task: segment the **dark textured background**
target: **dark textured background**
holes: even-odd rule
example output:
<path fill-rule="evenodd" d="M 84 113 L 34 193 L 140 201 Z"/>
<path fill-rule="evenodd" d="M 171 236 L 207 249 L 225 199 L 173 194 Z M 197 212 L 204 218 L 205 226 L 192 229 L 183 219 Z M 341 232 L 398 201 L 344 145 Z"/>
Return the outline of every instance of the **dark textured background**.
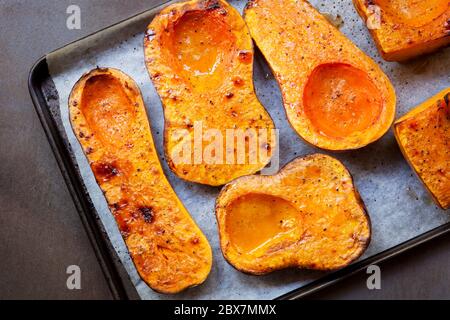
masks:
<path fill-rule="evenodd" d="M 45 0 L 0 0 L 0 204 L 0 299 L 20 298 L 63 299 L 107 299 L 111 297 L 107 286 L 51 151 L 28 94 L 27 83 L 28 72 L 35 60 L 46 53 L 90 33 L 149 8 L 159 1 L 151 0 Z M 450 236 L 445 236 L 381 265 L 382 275 L 382 290 L 369 291 L 366 287 L 366 275 L 362 273 L 318 294 L 312 298 L 363 299 L 418 298 L 450 298 Z M 82 272 L 82 290 L 71 291 L 66 288 L 66 267 L 72 264 L 80 265 Z M 71 4 L 80 5 L 82 13 L 82 30 L 68 30 L 66 26 L 66 7 Z"/>

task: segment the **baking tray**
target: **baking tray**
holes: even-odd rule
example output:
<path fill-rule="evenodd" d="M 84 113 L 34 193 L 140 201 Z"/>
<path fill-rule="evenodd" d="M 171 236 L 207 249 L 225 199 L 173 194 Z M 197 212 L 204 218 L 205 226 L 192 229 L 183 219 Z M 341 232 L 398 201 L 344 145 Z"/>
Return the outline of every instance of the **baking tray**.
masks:
<path fill-rule="evenodd" d="M 73 146 L 69 142 L 62 122 L 60 109 L 64 107 L 60 101 L 58 91 L 50 74 L 47 58 L 51 53 L 36 62 L 30 72 L 28 85 L 33 102 L 62 173 L 95 251 L 114 298 L 119 299 L 135 299 L 143 296 L 138 293 L 117 251 L 112 244 L 107 231 L 87 189 L 79 169 L 79 163 L 74 155 Z M 401 213 L 399 219 L 404 216 L 403 225 L 419 225 L 409 238 L 383 249 L 383 244 L 372 241 L 372 248 L 360 260 L 345 268 L 331 273 L 322 273 L 307 271 L 279 271 L 273 276 L 259 278 L 261 283 L 267 286 L 269 291 L 276 281 L 279 286 L 283 283 L 283 273 L 288 273 L 287 277 L 291 282 L 282 293 L 272 298 L 287 299 L 300 298 L 339 281 L 363 269 L 372 264 L 376 264 L 450 231 L 450 219 L 445 212 L 435 207 L 424 189 L 404 161 L 400 168 L 410 176 L 407 183 L 406 193 L 411 201 L 415 201 L 417 207 L 429 208 L 430 213 L 439 217 L 432 223 L 427 219 L 409 221 L 408 213 Z M 424 68 L 434 69 L 437 63 L 441 67 L 444 60 L 444 73 L 449 60 L 448 50 L 406 65 L 388 64 L 380 60 L 367 33 L 360 26 L 359 30 L 366 39 L 365 44 L 357 43 L 360 47 L 380 63 L 388 75 L 397 72 L 409 79 L 408 69 L 418 70 L 419 78 L 427 78 L 422 74 Z M 379 142 L 362 150 L 343 154 L 330 154 L 343 160 L 347 165 L 361 167 L 360 172 L 369 172 L 375 168 L 365 167 L 365 157 L 388 150 L 386 156 L 378 156 L 381 167 L 386 166 L 392 155 L 397 161 L 402 159 L 391 132 Z M 276 102 L 277 94 L 260 88 L 257 80 L 256 87 L 258 95 L 265 105 L 264 101 L 274 102 L 272 107 L 267 109 L 276 120 L 277 127 L 284 121 L 286 128 L 288 121 L 281 119 L 284 113 L 281 101 Z M 120 29 L 122 25 L 129 25 L 129 21 L 140 21 L 139 16 L 150 17 L 160 10 L 158 6 L 73 43 L 59 50 L 69 50 L 112 28 Z M 255 73 L 259 73 L 260 81 L 269 81 L 273 90 L 273 80 L 260 54 L 256 51 Z M 331 14 L 341 14 L 348 11 L 349 1 L 329 1 L 327 5 Z M 300 144 L 298 154 L 309 153 L 319 151 L 306 145 L 297 137 L 283 142 L 282 145 Z M 428 97 L 424 95 L 407 99 L 408 106 L 403 105 L 398 116 Z M 363 199 L 367 200 L 369 194 L 376 191 L 366 187 L 363 181 L 356 176 L 356 185 L 363 184 L 362 193 Z M 429 88 L 423 88 L 431 94 L 440 90 L 439 85 L 434 84 Z M 194 298 L 198 296 L 189 289 L 181 298 Z M 164 168 L 172 184 L 176 178 L 167 168 L 163 162 Z M 354 17 L 344 17 L 344 21 L 350 20 L 354 25 L 360 20 L 355 20 L 356 14 L 352 12 Z M 163 119 L 151 119 L 154 137 L 156 132 L 154 122 Z M 354 31 L 350 28 L 344 31 L 351 39 Z M 222 256 L 215 255 L 215 262 L 224 263 Z M 149 78 L 143 90 L 148 90 L 152 86 Z M 303 281 L 297 285 L 291 281 L 297 277 Z M 396 85 L 407 91 L 408 83 L 400 85 Z M 243 294 L 244 298 L 259 298 L 256 296 Z M 394 189 L 404 190 L 406 186 L 398 185 Z M 448 77 L 439 83 L 448 85 Z M 157 147 L 161 146 L 158 137 L 155 137 Z M 387 234 L 395 234 L 396 230 L 387 230 Z M 287 154 L 282 164 L 290 160 Z M 275 96 L 266 99 L 264 95 Z M 376 201 L 376 195 L 369 200 Z M 415 92 L 412 87 L 408 94 Z M 397 231 L 404 236 L 402 229 Z M 139 33 L 132 36 L 141 37 Z M 378 227 L 384 228 L 384 223 Z M 233 269 L 228 272 L 238 272 Z"/>

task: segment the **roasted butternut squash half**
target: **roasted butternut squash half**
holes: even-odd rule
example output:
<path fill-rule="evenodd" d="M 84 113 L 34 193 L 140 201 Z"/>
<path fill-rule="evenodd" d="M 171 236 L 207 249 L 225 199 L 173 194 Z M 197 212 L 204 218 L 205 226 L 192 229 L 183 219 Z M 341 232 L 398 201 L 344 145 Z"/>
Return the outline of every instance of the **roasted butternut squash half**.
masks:
<path fill-rule="evenodd" d="M 396 121 L 394 128 L 395 135 L 403 155 L 429 191 L 437 204 L 444 209 L 450 208 L 450 88 L 448 88 L 433 97 L 432 97 Z"/>
<path fill-rule="evenodd" d="M 364 252 L 370 241 L 371 233 L 370 219 L 349 173 L 342 163 L 327 155 L 315 154 L 296 159 L 283 168 L 277 175 L 271 176 L 258 175 L 242 177 L 226 185 L 221 192 L 216 203 L 216 215 L 219 229 L 221 249 L 226 260 L 237 269 L 246 273 L 259 275 L 290 267 L 304 268 L 318 270 L 330 270 L 342 268 L 356 259 Z"/>
<path fill-rule="evenodd" d="M 436 50 L 450 44 L 450 2 L 445 0 L 352 0 L 359 14 L 365 21 L 383 58 L 388 61 L 404 61 Z"/>
<path fill-rule="evenodd" d="M 264 168 L 269 161 L 276 143 L 273 121 L 255 95 L 253 83 L 253 50 L 252 41 L 244 21 L 238 12 L 225 1 L 219 0 L 195 0 L 172 4 L 155 17 L 148 27 L 144 42 L 146 62 L 149 73 L 162 101 L 165 118 L 165 149 L 169 167 L 180 177 L 186 180 L 214 186 L 222 185 L 238 177 L 254 173 Z M 244 138 L 245 149 L 241 149 L 235 139 Z"/>
<path fill-rule="evenodd" d="M 142 279 L 154 290 L 163 293 L 176 293 L 182 290 L 202 283 L 210 272 L 212 260 L 211 248 L 206 238 L 190 216 L 168 182 L 162 169 L 153 141 L 141 93 L 133 80 L 119 70 L 109 69 L 96 69 L 82 76 L 72 90 L 69 101 L 70 119 L 73 130 L 87 157 L 97 182 L 104 193 L 111 212 L 125 241 L 132 259 Z"/>
<path fill-rule="evenodd" d="M 305 0 L 250 0 L 245 10 L 245 20 L 256 43 L 269 64 L 280 86 L 288 119 L 295 131 L 305 140 L 311 144 L 326 150 L 345 150 L 361 148 L 383 136 L 390 127 L 394 119 L 396 102 L 395 92 L 389 80 L 376 63 L 360 50 Z"/>

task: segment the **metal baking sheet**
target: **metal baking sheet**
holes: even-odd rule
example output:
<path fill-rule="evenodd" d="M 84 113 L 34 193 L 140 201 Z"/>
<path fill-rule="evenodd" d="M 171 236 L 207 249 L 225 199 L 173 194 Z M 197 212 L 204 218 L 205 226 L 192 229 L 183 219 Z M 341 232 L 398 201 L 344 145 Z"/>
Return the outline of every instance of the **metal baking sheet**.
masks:
<path fill-rule="evenodd" d="M 66 133 L 70 150 L 74 155 L 84 184 L 105 230 L 139 295 L 144 299 L 272 299 L 304 286 L 313 281 L 327 277 L 327 273 L 302 270 L 284 270 L 258 277 L 242 274 L 228 265 L 221 254 L 214 211 L 214 201 L 220 189 L 185 182 L 176 177 L 168 168 L 164 159 L 162 135 L 164 123 L 161 104 L 145 69 L 142 45 L 145 27 L 162 7 L 157 7 L 56 51 L 46 56 L 50 74 L 58 91 L 61 120 Z M 97 66 L 118 68 L 134 78 L 140 87 L 145 101 L 155 141 L 165 172 L 178 195 L 208 238 L 213 249 L 214 259 L 211 274 L 204 284 L 174 296 L 161 295 L 154 292 L 140 279 L 129 256 L 124 242 L 110 213 L 103 195 L 97 184 L 69 123 L 67 102 L 70 91 L 81 75 Z M 342 153 L 327 153 L 343 161 L 354 176 L 355 182 L 367 207 L 372 221 L 373 235 L 369 248 L 360 260 L 368 258 L 449 222 L 450 216 L 444 211 L 437 208 L 430 197 L 404 160 L 391 132 L 375 143 L 360 150 Z M 396 89 L 398 100 L 397 116 L 402 115 L 428 97 L 449 86 L 450 50 L 446 49 L 432 55 L 404 64 L 384 62 L 380 57 L 363 23 L 356 13 L 350 0 L 334 1 L 319 0 L 310 2 L 322 12 L 342 17 L 343 23 L 341 30 L 346 35 L 379 64 L 391 79 Z M 313 148 L 302 141 L 287 123 L 278 87 L 261 55 L 257 53 L 254 74 L 255 86 L 259 99 L 271 115 L 280 131 L 280 165 L 282 166 L 297 156 L 323 151 Z M 231 4 L 241 12 L 246 1 L 231 0 Z"/>

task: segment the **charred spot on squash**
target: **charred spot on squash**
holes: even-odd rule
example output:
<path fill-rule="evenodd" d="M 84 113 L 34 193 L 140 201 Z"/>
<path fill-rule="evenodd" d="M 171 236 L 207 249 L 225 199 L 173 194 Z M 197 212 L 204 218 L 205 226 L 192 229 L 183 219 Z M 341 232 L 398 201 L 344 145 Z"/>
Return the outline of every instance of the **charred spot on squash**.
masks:
<path fill-rule="evenodd" d="M 450 109 L 450 93 L 447 93 L 444 97 L 444 102 L 446 105 L 449 111 Z"/>
<path fill-rule="evenodd" d="M 213 10 L 220 9 L 221 7 L 219 1 L 215 0 L 205 0 L 205 6 L 206 10 Z"/>
<path fill-rule="evenodd" d="M 117 162 L 107 163 L 100 162 L 96 162 L 91 165 L 91 167 L 95 175 L 95 177 L 103 182 L 107 182 L 111 180 L 113 178 L 119 175 L 120 173 L 119 169 L 117 167 Z"/>
<path fill-rule="evenodd" d="M 410 121 L 410 123 L 408 125 L 409 128 L 414 131 L 418 131 L 419 130 L 419 126 L 417 122 L 415 121 Z"/>
<path fill-rule="evenodd" d="M 237 76 L 236 76 L 232 78 L 233 83 L 236 87 L 240 87 L 244 85 L 245 82 L 244 81 L 241 77 Z"/>
<path fill-rule="evenodd" d="M 138 209 L 143 218 L 146 223 L 151 223 L 153 222 L 155 218 L 155 214 L 152 208 L 150 207 L 141 207 Z"/>
<path fill-rule="evenodd" d="M 362 131 L 372 126 L 378 120 L 383 108 L 383 100 L 380 92 L 374 83 L 368 76 L 366 72 L 347 64 L 339 63 L 328 63 L 317 66 L 312 72 L 304 89 L 303 100 L 305 114 L 310 120 L 313 126 L 322 134 L 335 138 L 342 138 L 358 131 Z"/>
<path fill-rule="evenodd" d="M 241 252 L 248 253 L 263 246 L 269 245 L 278 238 L 294 229 L 299 228 L 301 217 L 301 213 L 290 203 L 282 198 L 264 194 L 251 193 L 240 197 L 233 201 L 227 208 L 226 224 L 227 232 L 230 238 L 230 243 L 236 247 Z"/>
<path fill-rule="evenodd" d="M 243 50 L 245 51 L 240 51 L 238 55 L 240 63 L 241 62 L 247 64 L 249 64 L 253 62 L 253 53 L 247 50 Z"/>
<path fill-rule="evenodd" d="M 221 5 L 220 1 L 216 0 L 206 0 L 206 10 L 209 11 L 216 11 L 220 14 L 223 15 L 227 15 L 227 10 Z"/>
<path fill-rule="evenodd" d="M 234 97 L 234 94 L 231 92 L 227 92 L 225 96 L 226 96 L 227 99 L 232 99 L 230 98 Z"/>
<path fill-rule="evenodd" d="M 118 202 L 113 204 L 111 207 L 111 209 L 115 212 L 122 210 L 128 207 L 129 201 L 126 200 L 122 200 Z"/>

